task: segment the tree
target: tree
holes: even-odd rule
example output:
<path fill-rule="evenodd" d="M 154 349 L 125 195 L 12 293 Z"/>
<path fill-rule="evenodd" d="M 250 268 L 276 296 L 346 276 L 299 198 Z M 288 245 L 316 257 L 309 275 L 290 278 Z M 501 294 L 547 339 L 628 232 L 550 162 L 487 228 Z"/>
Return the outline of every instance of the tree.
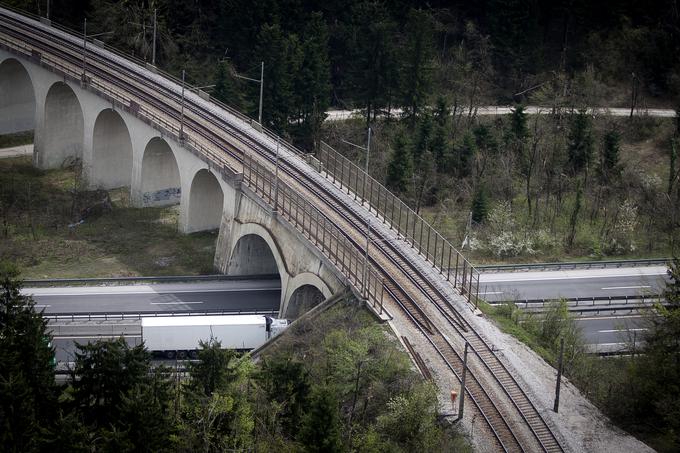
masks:
<path fill-rule="evenodd" d="M 213 95 L 215 98 L 238 110 L 242 110 L 245 104 L 241 84 L 233 75 L 235 71 L 231 63 L 227 61 L 222 61 L 218 63 L 217 69 L 217 73 L 215 77 L 215 85 Z"/>
<path fill-rule="evenodd" d="M 488 215 L 489 209 L 489 203 L 488 198 L 485 187 L 483 185 L 479 185 L 476 190 L 474 194 L 471 208 L 472 212 L 472 220 L 478 223 L 483 223 L 486 219 Z"/>
<path fill-rule="evenodd" d="M 413 171 L 413 165 L 412 156 L 408 142 L 403 134 L 398 134 L 395 138 L 392 154 L 387 168 L 386 183 L 387 187 L 398 195 L 402 195 L 406 193 L 408 189 L 408 184 L 412 177 Z"/>
<path fill-rule="evenodd" d="M 568 164 L 571 171 L 574 175 L 586 170 L 592 159 L 593 149 L 592 127 L 590 118 L 586 110 L 580 110 L 573 118 L 569 134 L 568 153 Z"/>
<path fill-rule="evenodd" d="M 305 414 L 299 434 L 299 439 L 305 447 L 305 451 L 317 453 L 337 452 L 342 450 L 340 419 L 338 415 L 338 403 L 336 399 L 334 391 L 330 388 L 322 385 L 314 389 L 310 403 L 309 411 Z"/>
<path fill-rule="evenodd" d="M 304 149 L 315 149 L 318 143 L 318 138 L 330 101 L 330 64 L 328 54 L 328 30 L 321 13 L 313 13 L 305 26 L 301 51 L 302 55 L 302 61 L 296 74 L 295 83 L 295 95 L 298 100 L 299 116 L 302 122 L 301 127 L 301 143 Z"/>
<path fill-rule="evenodd" d="M 401 77 L 401 101 L 404 107 L 406 116 L 413 123 L 420 110 L 425 103 L 430 89 L 433 46 L 432 31 L 434 27 L 434 20 L 429 12 L 418 9 L 411 9 L 408 14 L 407 21 L 405 28 L 406 34 L 406 41 L 401 58 L 402 63 L 400 69 Z"/>
<path fill-rule="evenodd" d="M 0 261 L 0 365 L 0 434 L 0 449 L 9 452 L 21 452 L 35 449 L 40 427 L 47 427 L 51 421 L 55 403 L 54 368 L 54 351 L 50 344 L 51 338 L 47 331 L 47 321 L 35 309 L 35 304 L 31 297 L 21 294 L 21 284 L 18 270 L 14 265 Z"/>
<path fill-rule="evenodd" d="M 517 148 L 523 145 L 529 134 L 527 123 L 527 115 L 525 111 L 525 107 L 522 105 L 516 105 L 514 109 L 511 110 L 511 115 L 509 129 L 510 142 Z"/>
<path fill-rule="evenodd" d="M 121 411 L 123 400 L 138 384 L 146 381 L 150 366 L 151 355 L 142 345 L 130 346 L 122 337 L 115 340 L 99 341 L 87 344 L 77 344 L 72 382 L 74 403 L 76 407 L 83 415 L 83 419 L 97 427 L 105 428 L 116 423 L 122 419 Z"/>
<path fill-rule="evenodd" d="M 580 183 L 578 183 L 574 205 L 570 220 L 570 231 L 567 240 L 567 247 L 571 248 L 573 245 L 576 233 L 576 228 L 578 223 L 578 219 L 582 206 L 583 190 Z"/>
<path fill-rule="evenodd" d="M 279 134 L 288 131 L 291 105 L 293 96 L 292 77 L 296 70 L 290 67 L 291 55 L 298 38 L 286 38 L 278 23 L 266 24 L 262 26 L 258 35 L 255 50 L 257 61 L 264 61 L 263 114 L 262 121 L 264 125 L 273 127 Z"/>
<path fill-rule="evenodd" d="M 264 389 L 269 402 L 276 402 L 281 405 L 280 422 L 286 435 L 294 437 L 298 431 L 303 416 L 309 405 L 310 390 L 311 386 L 309 372 L 303 363 L 291 357 L 274 357 L 270 359 L 264 359 L 262 367 L 256 378 Z"/>
<path fill-rule="evenodd" d="M 474 161 L 476 152 L 476 144 L 473 135 L 469 132 L 464 135 L 462 143 L 456 147 L 456 163 L 455 167 L 458 177 L 461 178 L 469 177 L 472 173 L 472 165 Z"/>
<path fill-rule="evenodd" d="M 621 170 L 619 162 L 620 144 L 620 134 L 614 130 L 611 130 L 605 133 L 599 166 L 598 169 L 598 174 L 601 184 L 605 185 L 620 176 Z"/>

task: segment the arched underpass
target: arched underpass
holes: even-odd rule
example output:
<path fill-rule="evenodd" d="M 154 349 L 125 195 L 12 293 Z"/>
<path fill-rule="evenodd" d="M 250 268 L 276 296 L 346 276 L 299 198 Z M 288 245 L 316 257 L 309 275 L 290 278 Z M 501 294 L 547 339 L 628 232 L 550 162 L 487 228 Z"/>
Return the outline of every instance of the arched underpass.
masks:
<path fill-rule="evenodd" d="M 63 166 L 70 159 L 75 158 L 82 159 L 84 132 L 84 122 L 82 108 L 73 90 L 63 82 L 56 82 L 50 88 L 46 97 L 44 122 L 42 155 L 37 159 L 40 166 L 44 168 L 55 168 Z"/>
<path fill-rule="evenodd" d="M 92 178 L 92 185 L 105 189 L 109 189 L 121 187 L 129 187 L 131 182 L 133 157 L 131 138 L 127 127 L 120 114 L 111 109 L 105 109 L 98 116 L 95 123 L 93 137 Z"/>
<path fill-rule="evenodd" d="M 0 63 L 0 134 L 5 134 L 33 130 L 35 126 L 36 103 L 34 89 L 30 76 L 22 64 L 13 58 L 9 58 Z"/>
<path fill-rule="evenodd" d="M 180 203 L 181 193 L 181 187 L 180 176 L 176 158 L 167 142 L 163 139 L 159 137 L 155 137 L 148 142 L 144 151 L 142 162 L 141 197 L 141 202 L 143 206 L 168 206 Z"/>
<path fill-rule="evenodd" d="M 313 285 L 307 284 L 299 287 L 293 292 L 288 302 L 286 312 L 283 316 L 287 319 L 295 319 L 305 313 L 325 300 L 325 297 L 320 289 Z"/>
<path fill-rule="evenodd" d="M 188 221 L 187 232 L 193 232 L 219 229 L 222 215 L 224 196 L 222 189 L 216 177 L 208 169 L 201 169 L 195 175 L 192 181 L 189 196 Z"/>

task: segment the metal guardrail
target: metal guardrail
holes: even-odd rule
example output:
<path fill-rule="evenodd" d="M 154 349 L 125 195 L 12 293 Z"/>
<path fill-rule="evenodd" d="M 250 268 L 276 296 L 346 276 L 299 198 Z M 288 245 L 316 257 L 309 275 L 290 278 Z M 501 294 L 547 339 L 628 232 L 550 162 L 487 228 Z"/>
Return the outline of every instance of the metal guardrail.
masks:
<path fill-rule="evenodd" d="M 603 310 L 609 307 L 613 308 L 630 305 L 645 306 L 650 306 L 657 302 L 665 303 L 662 295 L 633 295 L 629 296 L 606 296 L 584 297 L 554 299 L 532 299 L 516 300 L 496 301 L 486 302 L 490 305 L 497 306 L 508 304 L 515 304 L 516 308 L 527 309 L 542 309 L 549 305 L 559 301 L 564 300 L 569 308 L 590 307 L 598 307 Z"/>
<path fill-rule="evenodd" d="M 138 320 L 144 317 L 165 317 L 188 316 L 207 316 L 230 315 L 269 315 L 278 316 L 278 310 L 213 310 L 182 312 L 112 312 L 90 313 L 43 313 L 43 318 L 49 321 L 93 321 L 134 320 Z"/>
<path fill-rule="evenodd" d="M 348 195 L 352 195 L 360 204 L 367 203 L 369 211 L 384 223 L 395 230 L 405 241 L 428 261 L 456 287 L 460 289 L 462 295 L 472 304 L 476 301 L 479 290 L 479 272 L 448 240 L 398 197 L 358 166 L 323 141 L 316 157 L 307 159 L 309 164 L 333 183 L 338 183 L 341 189 L 346 190 Z"/>
<path fill-rule="evenodd" d="M 243 158 L 243 182 L 268 205 L 311 241 L 347 278 L 349 282 L 382 314 L 383 310 L 384 282 L 382 276 L 367 260 L 365 256 L 352 242 L 338 226 L 308 200 L 281 180 L 277 175 L 246 154 Z"/>
<path fill-rule="evenodd" d="M 144 276 L 92 278 L 68 278 L 46 279 L 27 279 L 22 281 L 25 287 L 29 285 L 42 286 L 52 286 L 76 284 L 92 284 L 115 283 L 148 282 L 159 282 L 163 283 L 182 282 L 205 281 L 229 281 L 252 280 L 271 280 L 280 279 L 279 275 L 271 274 L 235 276 L 218 274 L 212 275 L 176 276 Z"/>
<path fill-rule="evenodd" d="M 672 260 L 669 258 L 659 258 L 655 259 L 616 260 L 604 261 L 592 261 L 570 262 L 512 264 L 496 265 L 475 265 L 476 269 L 484 273 L 500 272 L 505 271 L 514 272 L 536 270 L 586 269 L 605 268 L 638 267 L 667 265 Z"/>

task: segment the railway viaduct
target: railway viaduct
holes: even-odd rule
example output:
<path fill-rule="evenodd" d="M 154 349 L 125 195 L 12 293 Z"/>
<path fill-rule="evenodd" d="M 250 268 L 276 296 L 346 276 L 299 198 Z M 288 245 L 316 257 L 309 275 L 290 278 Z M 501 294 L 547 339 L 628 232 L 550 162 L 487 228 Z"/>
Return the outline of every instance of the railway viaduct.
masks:
<path fill-rule="evenodd" d="M 438 385 L 441 407 L 450 408 L 451 389 L 459 389 L 466 375 L 465 393 L 467 400 L 462 426 L 475 430 L 475 442 L 480 451 L 534 451 L 559 452 L 572 447 L 559 431 L 560 419 L 548 409 L 553 400 L 543 392 L 526 390 L 532 370 L 502 358 L 483 330 L 490 327 L 473 314 L 479 285 L 479 273 L 441 234 L 383 186 L 335 151 L 322 147 L 316 156 L 307 155 L 244 115 L 210 99 L 208 95 L 159 70 L 45 21 L 0 8 L 0 134 L 34 129 L 35 140 L 34 165 L 53 169 L 74 158 L 81 159 L 88 184 L 93 188 L 129 188 L 132 202 L 139 207 L 179 204 L 179 228 L 186 233 L 220 228 L 214 261 L 216 269 L 229 274 L 280 273 L 282 285 L 281 311 L 291 317 L 304 307 L 347 286 L 394 331 L 410 353 L 415 367 Z"/>
<path fill-rule="evenodd" d="M 99 96 L 77 81 L 70 80 L 37 64 L 0 48 L 0 134 L 34 130 L 34 164 L 41 169 L 58 168 L 78 158 L 82 162 L 85 179 L 90 188 L 112 189 L 122 187 L 129 188 L 132 203 L 137 207 L 179 205 L 179 229 L 185 233 L 220 229 L 214 263 L 217 270 L 233 275 L 280 274 L 282 290 L 280 311 L 293 318 L 301 311 L 345 286 L 341 278 L 316 250 L 300 239 L 299 235 L 247 190 L 243 190 L 235 174 L 225 175 L 185 148 L 180 140 L 138 118 L 133 111 Z"/>

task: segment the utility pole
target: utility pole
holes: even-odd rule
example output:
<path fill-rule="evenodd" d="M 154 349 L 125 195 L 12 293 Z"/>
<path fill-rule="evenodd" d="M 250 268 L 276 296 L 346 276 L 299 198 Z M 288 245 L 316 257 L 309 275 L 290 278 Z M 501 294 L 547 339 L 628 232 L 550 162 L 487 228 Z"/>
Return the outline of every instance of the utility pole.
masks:
<path fill-rule="evenodd" d="M 85 81 L 86 67 L 86 54 L 87 32 L 87 20 L 88 19 L 84 18 L 83 37 L 83 52 L 82 73 L 82 78 L 83 82 Z"/>
<path fill-rule="evenodd" d="M 561 381 L 561 377 L 563 369 L 563 362 L 564 342 L 564 338 L 560 338 L 560 353 L 558 361 L 557 379 L 554 406 L 554 412 L 558 413 L 559 405 L 560 391 Z"/>
<path fill-rule="evenodd" d="M 47 0 L 46 11 L 46 17 L 49 21 L 50 15 L 50 6 L 51 0 Z"/>
<path fill-rule="evenodd" d="M 461 389 L 460 394 L 459 407 L 458 420 L 462 420 L 464 409 L 464 405 L 466 386 L 467 365 L 467 361 L 469 344 L 466 340 L 465 345 L 463 363 L 463 371 L 461 383 Z"/>
<path fill-rule="evenodd" d="M 238 78 L 261 84 L 260 85 L 260 94 L 259 105 L 258 122 L 261 126 L 262 124 L 263 98 L 263 89 L 264 67 L 264 63 L 262 60 L 261 65 L 261 76 L 259 80 L 244 76 L 238 74 L 234 71 L 233 75 Z"/>
<path fill-rule="evenodd" d="M 278 178 L 279 166 L 279 153 L 280 137 L 277 136 L 276 157 L 275 173 L 274 192 L 274 211 L 278 211 L 278 182 L 279 176 Z"/>
<path fill-rule="evenodd" d="M 262 120 L 263 98 L 263 87 L 264 67 L 264 63 L 262 60 L 261 64 L 261 68 L 260 89 L 259 109 L 258 118 L 258 122 L 261 126 L 262 124 Z"/>
<path fill-rule="evenodd" d="M 153 37 L 152 58 L 152 65 L 156 66 L 156 49 L 157 27 L 157 10 L 155 7 L 154 12 L 153 33 Z"/>
<path fill-rule="evenodd" d="M 183 134 L 184 112 L 184 104 L 185 82 L 185 70 L 182 70 L 182 80 L 181 101 L 181 114 L 180 121 L 179 140 L 182 141 L 183 139 Z"/>

